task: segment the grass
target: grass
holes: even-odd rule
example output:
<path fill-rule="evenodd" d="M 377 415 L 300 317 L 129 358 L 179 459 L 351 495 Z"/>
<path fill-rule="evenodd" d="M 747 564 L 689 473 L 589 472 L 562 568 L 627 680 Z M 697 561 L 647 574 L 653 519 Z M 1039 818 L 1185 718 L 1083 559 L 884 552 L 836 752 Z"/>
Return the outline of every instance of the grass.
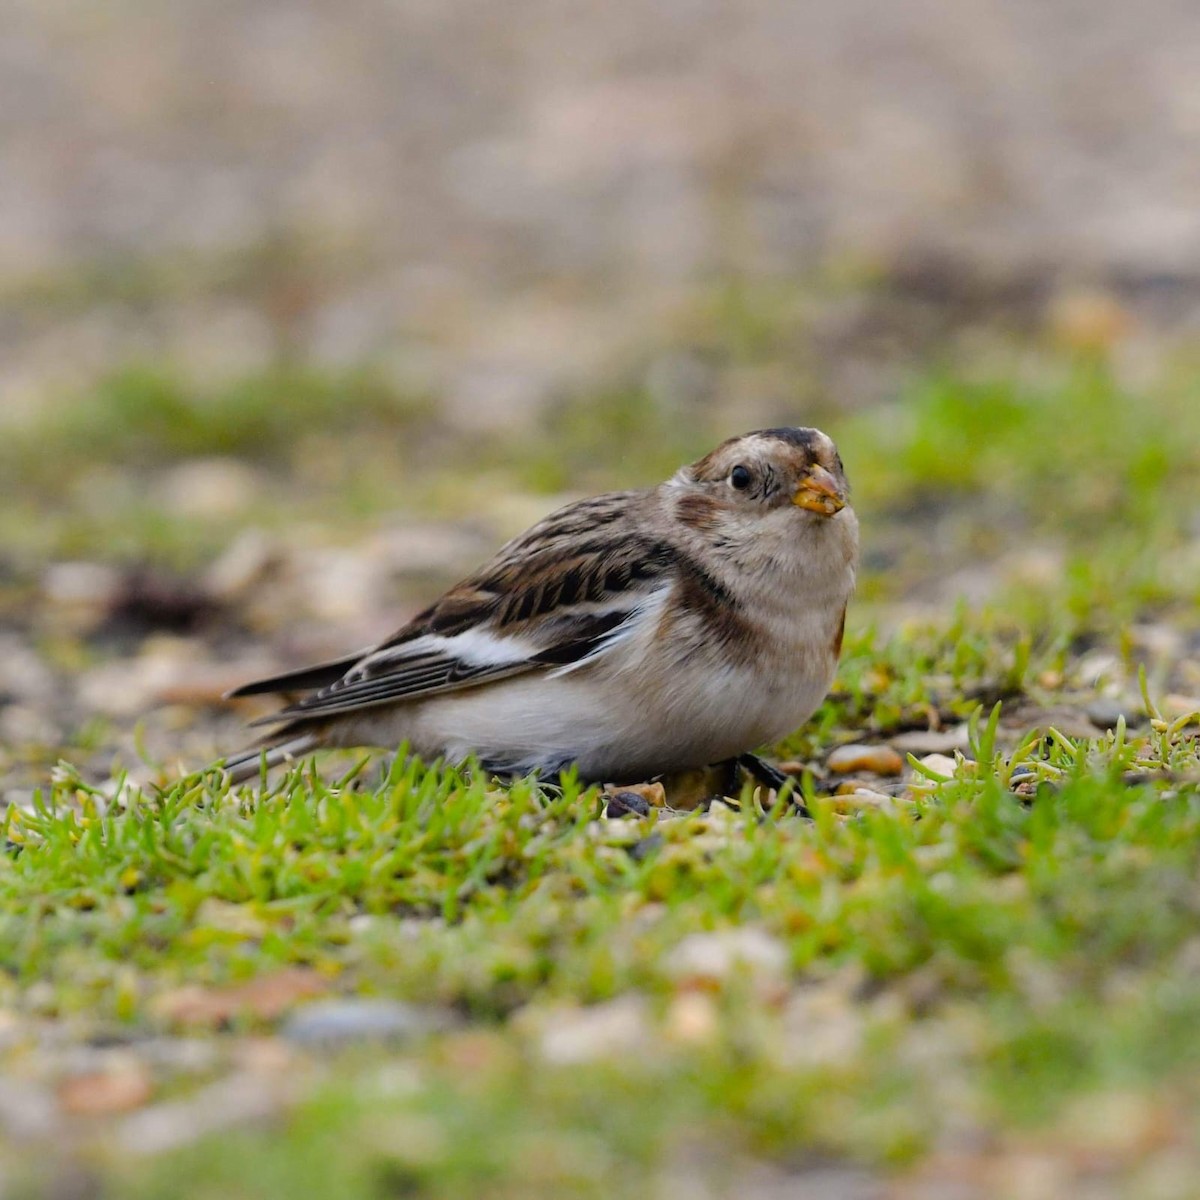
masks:
<path fill-rule="evenodd" d="M 85 1017 L 109 1039 L 173 1027 L 158 1000 L 185 981 L 217 986 L 291 966 L 312 968 L 335 990 L 402 997 L 459 1013 L 461 1030 L 389 1061 L 355 1059 L 275 1132 L 241 1133 L 214 1158 L 201 1148 L 133 1172 L 109 1161 L 134 1195 L 190 1196 L 198 1179 L 214 1194 L 273 1195 L 280 1186 L 353 1196 L 450 1195 L 487 1184 L 495 1195 L 598 1195 L 616 1168 L 627 1196 L 652 1195 L 675 1147 L 703 1141 L 784 1170 L 818 1156 L 898 1171 L 922 1160 L 962 1118 L 1009 1137 L 1065 1122 L 1080 1103 L 1112 1090 L 1149 1099 L 1166 1086 L 1187 1094 L 1200 1053 L 1200 998 L 1189 967 L 1200 910 L 1200 761 L 1192 723 L 1159 718 L 1137 739 L 1121 729 L 1085 745 L 1049 733 L 999 751 L 996 722 L 976 721 L 973 758 L 910 802 L 845 820 L 833 800 L 811 799 L 812 824 L 743 797 L 742 809 L 597 825 L 597 795 L 519 784 L 499 794 L 478 777 L 398 763 L 378 784 L 332 783 L 299 769 L 265 792 L 230 796 L 211 775 L 109 806 L 69 776 L 6 832 L 23 847 L 0 873 L 0 952 L 10 1006 L 35 985 L 54 998 L 42 1011 L 64 1022 Z M 535 1013 L 605 1003 L 628 993 L 646 997 L 646 1042 L 638 1052 L 567 1067 L 538 1062 Z M 748 968 L 695 985 L 672 956 L 685 937 L 750 924 L 783 948 L 783 974 L 762 981 Z M 698 993 L 716 1019 L 697 1036 L 672 1033 L 672 1011 Z M 271 1025 L 252 1010 L 231 1019 L 243 1033 Z M 805 987 L 826 1000 L 804 1007 Z"/>
<path fill-rule="evenodd" d="M 1080 1194 L 1090 1179 L 1113 1195 L 1185 1197 L 1197 1163 L 1200 989 L 1195 984 L 1200 854 L 1200 759 L 1195 718 L 1167 693 L 1197 694 L 1196 662 L 1149 653 L 1138 630 L 1152 623 L 1190 632 L 1200 597 L 1200 406 L 1186 361 L 1133 390 L 1097 359 L 1036 353 L 987 376 L 961 362 L 917 372 L 896 399 L 849 415 L 816 403 L 803 416 L 837 434 L 865 524 L 864 576 L 836 688 L 812 721 L 773 752 L 813 764 L 803 781 L 812 823 L 743 792 L 738 807 L 607 822 L 596 791 L 556 790 L 411 763 L 306 766 L 260 788 L 229 792 L 214 773 L 103 790 L 63 765 L 30 811 L 6 810 L 10 854 L 0 860 L 0 1006 L 87 1044 L 140 1046 L 148 1037 L 202 1037 L 232 1055 L 277 1035 L 281 1013 L 253 989 L 257 981 L 300 979 L 309 993 L 397 998 L 451 1015 L 454 1028 L 423 1040 L 327 1055 L 295 1052 L 286 1073 L 298 1082 L 283 1118 L 143 1160 L 122 1150 L 120 1122 L 85 1127 L 71 1154 L 114 1194 L 137 1196 L 523 1197 L 690 1194 L 702 1176 L 717 1196 L 803 1190 L 821 1171 L 862 1172 L 932 1190 L 971 1181 L 981 1195 L 1019 1195 L 1022 1163 L 1057 1171 L 1050 1194 Z M 0 466 L 21 481 L 25 500 L 2 518 L 15 548 L 198 565 L 250 521 L 282 530 L 319 515 L 347 539 L 401 509 L 451 515 L 485 511 L 498 488 L 544 495 L 647 483 L 735 430 L 720 398 L 681 415 L 634 377 L 548 413 L 544 442 L 455 439 L 427 405 L 364 375 L 325 379 L 286 371 L 204 394 L 163 373 L 126 373 L 7 440 Z M 913 763 L 901 798 L 865 809 L 833 794 L 819 767 L 833 745 L 971 721 L 971 748 L 950 771 Z M 721 379 L 752 366 L 798 371 L 794 336 L 744 295 L 727 295 L 680 333 Z M 264 480 L 250 507 L 212 519 L 159 512 L 146 498 L 176 464 L 212 455 L 243 460 Z M 1103 676 L 1121 690 L 1146 670 L 1140 725 L 1088 739 L 1053 728 L 1096 696 L 1096 669 L 1081 654 L 1109 653 Z M 681 965 L 681 945 L 750 928 L 772 951 L 707 973 Z M 185 1101 L 222 1069 L 156 1081 L 156 1101 Z M 984 573 L 986 600 L 954 602 L 957 571 Z M 89 486 L 131 475 L 122 503 L 104 507 Z M 179 997 L 196 987 L 225 1008 L 200 1018 Z M 620 1033 L 592 1044 L 596 1020 L 610 1020 Z"/>
<path fill-rule="evenodd" d="M 148 558 L 190 568 L 212 556 L 249 522 L 277 529 L 336 510 L 351 517 L 399 503 L 428 444 L 430 403 L 423 397 L 399 394 L 368 371 L 328 374 L 285 367 L 219 387 L 200 389 L 165 371 L 136 366 L 106 379 L 95 389 L 48 406 L 44 416 L 8 431 L 0 447 L 0 470 L 20 486 L 0 517 L 3 543 L 19 553 L 135 561 Z M 240 461 L 252 483 L 245 500 L 210 515 L 172 506 L 159 486 L 180 464 L 211 459 Z"/>
<path fill-rule="evenodd" d="M 783 353 L 763 331 L 736 337 L 736 326 L 697 348 L 716 363 L 717 385 L 688 411 L 655 396 L 637 377 L 603 392 L 564 400 L 548 412 L 542 437 L 468 436 L 441 426 L 429 399 L 402 395 L 369 371 L 330 376 L 288 368 L 203 391 L 161 371 L 129 370 L 9 434 L 0 448 L 0 468 L 20 486 L 0 519 L 4 544 L 27 554 L 156 559 L 194 568 L 251 522 L 284 534 L 299 523 L 366 529 L 398 510 L 461 517 L 490 513 L 496 490 L 577 494 L 658 480 L 745 424 L 722 399 L 721 372 L 741 370 L 750 352 Z M 817 400 L 802 406 L 781 402 L 774 420 L 819 422 L 836 432 L 867 532 L 862 598 L 888 601 L 904 588 L 967 563 L 1048 552 L 1056 562 L 1049 579 L 1023 577 L 999 601 L 1016 600 L 1021 623 L 1060 627 L 1100 622 L 1110 631 L 1152 605 L 1192 610 L 1200 598 L 1200 564 L 1193 544 L 1200 479 L 1200 405 L 1194 365 L 1184 357 L 1138 390 L 1123 385 L 1101 358 L 1055 356 L 981 377 L 963 364 L 918 373 L 889 402 L 849 415 Z M 258 484 L 241 504 L 215 514 L 173 509 L 155 488 L 180 463 L 212 457 L 237 459 L 255 471 Z"/>

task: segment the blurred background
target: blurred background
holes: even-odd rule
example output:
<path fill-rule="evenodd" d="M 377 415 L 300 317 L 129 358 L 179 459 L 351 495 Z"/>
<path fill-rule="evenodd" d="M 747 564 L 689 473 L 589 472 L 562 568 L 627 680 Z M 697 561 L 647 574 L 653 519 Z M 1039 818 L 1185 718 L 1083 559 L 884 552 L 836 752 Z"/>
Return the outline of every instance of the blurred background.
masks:
<path fill-rule="evenodd" d="M 718 439 L 764 423 L 821 423 L 840 440 L 868 523 L 861 615 L 931 613 L 1018 595 L 1020 619 L 1078 627 L 1194 603 L 1199 572 L 1195 347 L 1200 305 L 1200 9 L 1188 0 L 1021 0 L 671 1 L 569 5 L 551 0 L 350 0 L 335 6 L 291 0 L 163 0 L 159 3 L 8 0 L 0 51 L 0 415 L 2 638 L 0 725 L 11 761 L 42 766 L 64 748 L 110 750 L 118 731 L 165 703 L 179 726 L 244 674 L 379 638 L 430 593 L 561 499 L 614 484 L 650 484 Z"/>
<path fill-rule="evenodd" d="M 1150 0 L 1134 9 L 1115 0 L 932 0 L 914 4 L 673 1 L 584 5 L 522 0 L 502 8 L 468 0 L 353 1 L 334 7 L 291 0 L 94 4 L 11 0 L 0 62 L 4 179 L 0 199 L 4 393 L 12 415 L 140 358 L 166 359 L 190 377 L 211 382 L 289 361 L 338 369 L 373 361 L 400 385 L 434 389 L 464 428 L 534 416 L 554 393 L 676 334 L 678 310 L 716 280 L 770 283 L 886 281 L 962 319 L 965 307 L 1030 308 L 1072 285 L 1104 285 L 1165 323 L 1195 307 L 1200 250 L 1200 13 L 1186 0 Z M 815 331 L 858 357 L 853 324 L 842 308 Z M 873 391 L 846 363 L 829 381 L 852 400 Z"/>
<path fill-rule="evenodd" d="M 1199 1193 L 1196 725 L 1200 704 L 1200 2 L 1178 0 L 2 0 L 0 22 L 0 824 L 0 1199 L 292 1195 L 463 1196 L 826 1197 L 1184 1200 Z M 564 806 L 418 768 L 358 791 L 335 755 L 271 793 L 233 796 L 189 773 L 247 745 L 258 701 L 222 701 L 237 683 L 371 645 L 546 511 L 585 493 L 655 483 L 731 434 L 773 424 L 818 424 L 839 442 L 863 528 L 862 569 L 835 688 L 807 726 L 767 752 L 822 793 L 817 826 L 729 819 L 721 806 L 671 822 L 594 821 L 596 798 Z M 54 1187 L 19 1186 L 19 1159 L 55 1173 Z M 1001 701 L 999 724 L 971 732 L 967 719 Z M 132 1186 L 147 1156 L 173 1148 L 150 1181 Z"/>

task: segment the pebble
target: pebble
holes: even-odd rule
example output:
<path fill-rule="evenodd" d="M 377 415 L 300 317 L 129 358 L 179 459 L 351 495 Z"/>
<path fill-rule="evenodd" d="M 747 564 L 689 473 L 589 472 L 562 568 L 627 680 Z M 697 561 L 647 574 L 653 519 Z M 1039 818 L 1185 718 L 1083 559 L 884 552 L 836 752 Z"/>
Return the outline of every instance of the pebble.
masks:
<path fill-rule="evenodd" d="M 605 812 L 606 816 L 610 818 L 633 817 L 638 818 L 648 816 L 651 810 L 650 804 L 643 796 L 636 792 L 628 790 L 611 793 L 607 798 Z"/>
<path fill-rule="evenodd" d="M 784 1012 L 782 1036 L 778 1050 L 781 1060 L 790 1068 L 813 1069 L 844 1066 L 861 1054 L 865 1037 L 865 1019 L 862 1010 L 839 985 L 840 981 L 834 980 L 827 985 L 799 991 L 791 997 Z"/>
<path fill-rule="evenodd" d="M 335 999 L 306 1004 L 292 1013 L 282 1026 L 281 1033 L 284 1038 L 296 1044 L 330 1047 L 365 1041 L 399 1042 L 421 1037 L 448 1027 L 450 1023 L 446 1012 L 386 999 Z"/>
<path fill-rule="evenodd" d="M 71 1076 L 61 1082 L 57 1090 L 58 1103 L 64 1113 L 79 1116 L 99 1116 L 127 1112 L 140 1108 L 149 1101 L 153 1093 L 153 1082 L 149 1072 L 143 1065 L 132 1061 L 116 1070 L 92 1072 Z"/>
<path fill-rule="evenodd" d="M 25 1031 L 21 1018 L 13 1010 L 0 1008 L 0 1051 L 5 1050 L 19 1043 Z"/>
<path fill-rule="evenodd" d="M 278 569 L 283 559 L 282 551 L 276 541 L 260 530 L 252 528 L 242 532 L 209 567 L 203 578 L 203 585 L 211 596 L 227 603 L 236 601 L 246 596 L 272 572 Z"/>
<path fill-rule="evenodd" d="M 643 861 L 659 851 L 665 843 L 665 839 L 657 832 L 641 839 L 629 846 L 628 853 L 633 860 L 639 862 Z"/>
<path fill-rule="evenodd" d="M 1087 706 L 1086 713 L 1088 719 L 1100 729 L 1112 729 L 1116 727 L 1120 718 L 1124 717 L 1127 728 L 1133 728 L 1145 722 L 1144 715 L 1128 705 L 1108 697 L 1100 697 Z"/>
<path fill-rule="evenodd" d="M 564 1008 L 540 1015 L 540 1049 L 544 1060 L 557 1065 L 572 1065 L 606 1059 L 618 1054 L 644 1053 L 649 1044 L 649 1022 L 646 1001 L 640 996 L 631 994 L 597 1005 L 578 1008 Z"/>
<path fill-rule="evenodd" d="M 680 1044 L 693 1045 L 711 1042 L 717 1034 L 719 1023 L 717 1007 L 711 994 L 700 991 L 690 990 L 679 993 L 672 1001 L 665 1017 L 664 1032 L 669 1039 Z"/>
<path fill-rule="evenodd" d="M 905 802 L 895 797 L 870 789 L 859 787 L 846 794 L 839 794 L 834 801 L 835 812 L 856 812 L 866 810 L 879 810 L 890 811 L 904 806 Z"/>
<path fill-rule="evenodd" d="M 969 732 L 966 723 L 944 730 L 912 731 L 895 736 L 891 740 L 892 747 L 902 754 L 920 755 L 933 753 L 950 754 L 957 750 L 966 750 L 969 745 Z"/>
<path fill-rule="evenodd" d="M 71 607 L 80 605 L 105 608 L 120 591 L 121 583 L 120 572 L 114 567 L 99 563 L 78 561 L 64 561 L 51 564 L 44 571 L 42 579 L 42 594 L 49 604 Z"/>
<path fill-rule="evenodd" d="M 1050 331 L 1055 340 L 1069 350 L 1093 353 L 1107 350 L 1131 332 L 1135 322 L 1131 313 L 1111 292 L 1093 288 L 1071 288 L 1054 297 L 1049 306 L 1048 321 Z"/>
<path fill-rule="evenodd" d="M 146 639 L 137 657 L 111 659 L 83 672 L 77 679 L 77 695 L 88 710 L 114 717 L 129 718 L 140 714 L 158 703 L 192 673 L 200 669 L 202 646 L 191 639 L 161 635 Z"/>
<path fill-rule="evenodd" d="M 831 752 L 826 763 L 829 770 L 837 774 L 847 774 L 860 771 L 864 771 L 883 776 L 900 776 L 904 767 L 904 759 L 895 749 L 886 745 L 865 745 L 853 744 L 839 747 Z"/>
<path fill-rule="evenodd" d="M 41 582 L 41 590 L 47 606 L 58 620 L 75 629 L 85 631 L 97 626 L 108 614 L 120 594 L 122 583 L 120 571 L 113 567 L 97 563 L 69 561 L 51 564 L 44 571 Z"/>
<path fill-rule="evenodd" d="M 788 760 L 782 761 L 777 764 L 778 769 L 785 775 L 799 778 L 803 776 L 804 772 L 810 770 L 810 764 L 800 760 Z"/>
<path fill-rule="evenodd" d="M 661 808 L 666 805 L 666 794 L 664 786 L 660 781 L 651 783 L 636 784 L 620 789 L 623 794 L 640 796 L 650 807 Z"/>
<path fill-rule="evenodd" d="M 158 482 L 154 490 L 157 502 L 176 516 L 200 519 L 208 519 L 233 516 L 248 508 L 258 497 L 261 491 L 261 478 L 256 470 L 241 460 L 224 457 L 212 457 L 187 460 L 171 468 Z"/>
<path fill-rule="evenodd" d="M 946 777 L 953 777 L 957 769 L 957 761 L 943 754 L 935 754 L 924 755 L 919 761 L 922 766 L 929 770 Z"/>
<path fill-rule="evenodd" d="M 40 745 L 51 746 L 55 744 L 60 735 L 60 726 L 46 713 L 30 706 L 9 704 L 0 709 L 0 744 L 15 745 Z"/>
<path fill-rule="evenodd" d="M 57 684 L 53 671 L 26 642 L 14 635 L 0 634 L 0 693 L 10 698 L 20 697 L 23 702 L 51 705 L 56 694 Z"/>
<path fill-rule="evenodd" d="M 125 1117 L 114 1133 L 112 1143 L 119 1153 L 131 1157 L 144 1157 L 178 1149 L 225 1130 L 243 1129 L 252 1123 L 266 1121 L 279 1115 L 289 1101 L 288 1089 L 272 1077 L 242 1070 L 215 1082 L 184 1098 L 157 1103 Z"/>
<path fill-rule="evenodd" d="M 223 987 L 208 987 L 192 984 L 162 992 L 152 1000 L 150 1006 L 154 1016 L 170 1024 L 204 1028 L 217 1028 L 237 1019 L 250 1017 L 261 1020 L 276 1020 L 294 1005 L 318 995 L 329 988 L 329 980 L 311 968 L 292 967 L 261 975 L 240 984 Z"/>
<path fill-rule="evenodd" d="M 665 970 L 676 980 L 693 983 L 722 983 L 740 969 L 765 976 L 781 976 L 787 971 L 788 953 L 783 943 L 765 931 L 753 926 L 743 926 L 718 931 L 692 934 L 684 938 L 666 957 Z"/>
<path fill-rule="evenodd" d="M 49 1090 L 37 1083 L 0 1076 L 0 1133 L 20 1142 L 52 1136 L 58 1127 L 55 1099 Z"/>

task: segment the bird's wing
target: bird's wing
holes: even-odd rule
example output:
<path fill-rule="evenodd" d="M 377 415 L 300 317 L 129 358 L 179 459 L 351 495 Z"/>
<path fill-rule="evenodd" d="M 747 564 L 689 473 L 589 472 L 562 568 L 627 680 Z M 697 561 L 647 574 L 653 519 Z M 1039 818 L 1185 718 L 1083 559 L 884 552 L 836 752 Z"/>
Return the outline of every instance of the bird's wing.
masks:
<path fill-rule="evenodd" d="M 492 561 L 447 593 L 389 639 L 359 659 L 335 681 L 259 723 L 332 716 L 371 707 L 460 690 L 535 670 L 571 670 L 604 654 L 632 631 L 639 615 L 670 586 L 670 572 L 677 558 L 670 546 L 642 529 L 634 514 L 638 493 L 622 493 L 581 501 L 555 513 L 501 549 Z"/>
<path fill-rule="evenodd" d="M 327 686 L 339 680 L 371 651 L 369 649 L 333 661 L 310 666 L 255 680 L 239 686 L 225 693 L 225 700 L 263 694 L 310 691 Z"/>

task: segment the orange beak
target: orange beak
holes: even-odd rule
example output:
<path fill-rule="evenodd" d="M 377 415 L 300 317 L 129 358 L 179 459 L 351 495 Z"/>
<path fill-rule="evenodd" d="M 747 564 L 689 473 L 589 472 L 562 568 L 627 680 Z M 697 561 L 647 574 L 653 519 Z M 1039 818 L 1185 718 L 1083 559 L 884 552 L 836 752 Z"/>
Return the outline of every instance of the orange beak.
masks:
<path fill-rule="evenodd" d="M 848 497 L 845 487 L 841 485 L 832 473 L 818 465 L 814 465 L 803 478 L 793 497 L 793 503 L 802 508 L 828 516 L 834 515 L 845 507 Z"/>

